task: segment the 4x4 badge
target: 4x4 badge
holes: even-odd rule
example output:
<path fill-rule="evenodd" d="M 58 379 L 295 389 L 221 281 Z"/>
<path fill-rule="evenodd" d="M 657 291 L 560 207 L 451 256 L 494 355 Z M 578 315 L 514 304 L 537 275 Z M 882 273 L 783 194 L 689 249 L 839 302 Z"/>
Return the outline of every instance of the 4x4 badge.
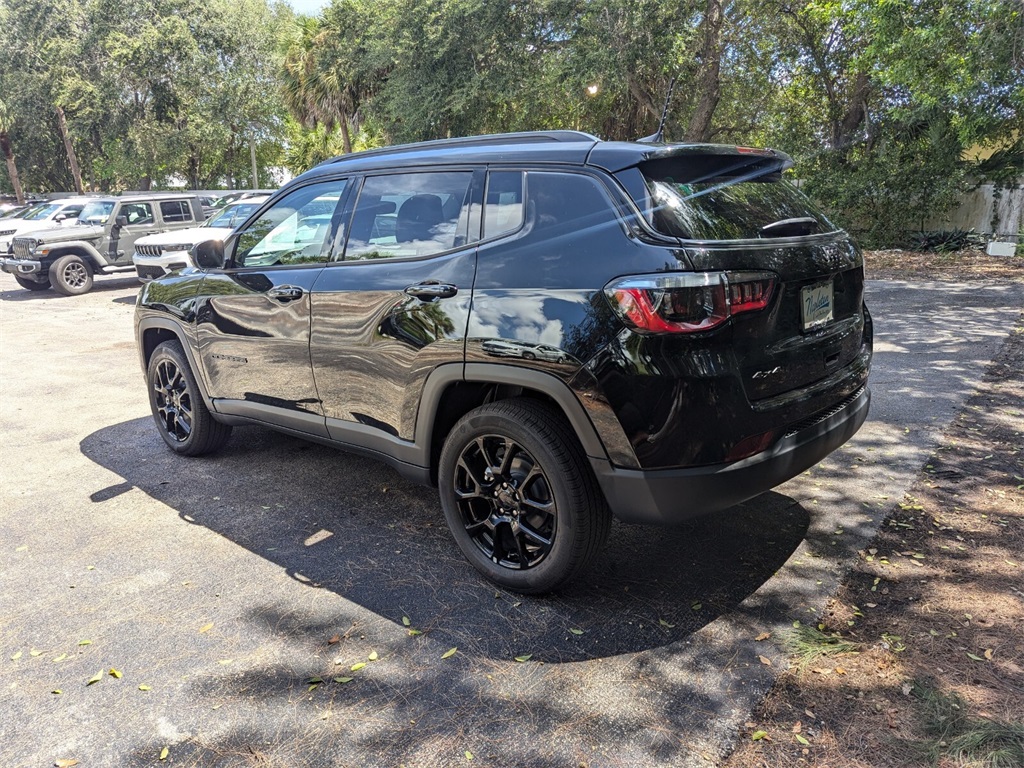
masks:
<path fill-rule="evenodd" d="M 759 371 L 753 374 L 752 378 L 756 380 L 759 379 L 765 379 L 782 371 L 781 366 L 777 366 L 774 368 L 769 370 Z"/>

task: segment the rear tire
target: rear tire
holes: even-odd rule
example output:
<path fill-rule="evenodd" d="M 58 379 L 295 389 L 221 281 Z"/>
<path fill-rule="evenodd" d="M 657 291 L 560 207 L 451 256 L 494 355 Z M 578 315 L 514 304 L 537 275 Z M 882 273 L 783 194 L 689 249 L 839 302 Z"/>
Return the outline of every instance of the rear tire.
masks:
<path fill-rule="evenodd" d="M 442 506 L 454 539 L 471 564 L 487 578 L 506 589 L 527 594 L 549 593 L 575 576 L 591 562 L 607 538 L 612 516 L 576 436 L 561 412 L 545 403 L 523 398 L 487 404 L 467 413 L 448 434 L 441 454 L 438 479 Z"/>
<path fill-rule="evenodd" d="M 181 344 L 176 341 L 166 341 L 157 346 L 152 355 L 147 370 L 147 380 L 152 413 L 161 436 L 172 451 L 185 456 L 198 456 L 218 451 L 231 435 L 232 426 L 216 421 L 206 406 Z"/>
<path fill-rule="evenodd" d="M 22 277 L 15 275 L 16 282 L 22 287 L 31 291 L 40 291 L 49 289 L 51 284 L 48 278 L 42 281 L 38 281 Z"/>
<path fill-rule="evenodd" d="M 63 295 L 80 295 L 88 292 L 93 287 L 93 269 L 88 262 L 76 254 L 68 254 L 55 260 L 49 270 L 49 279 L 55 291 Z"/>

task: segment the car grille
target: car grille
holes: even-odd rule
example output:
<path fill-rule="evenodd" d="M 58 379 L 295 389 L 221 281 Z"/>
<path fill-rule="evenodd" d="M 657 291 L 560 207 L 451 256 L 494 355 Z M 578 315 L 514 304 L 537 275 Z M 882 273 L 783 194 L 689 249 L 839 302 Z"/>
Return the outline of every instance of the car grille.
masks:
<path fill-rule="evenodd" d="M 139 278 L 146 280 L 158 279 L 164 275 L 164 271 L 161 267 L 140 265 L 136 264 L 136 268 Z"/>
<path fill-rule="evenodd" d="M 12 250 L 16 258 L 29 259 L 32 255 L 32 250 L 34 246 L 34 241 L 30 239 L 15 239 L 12 244 Z"/>
<path fill-rule="evenodd" d="M 162 252 L 162 247 L 159 245 L 146 245 L 138 244 L 135 251 L 141 255 L 152 256 L 160 256 Z"/>

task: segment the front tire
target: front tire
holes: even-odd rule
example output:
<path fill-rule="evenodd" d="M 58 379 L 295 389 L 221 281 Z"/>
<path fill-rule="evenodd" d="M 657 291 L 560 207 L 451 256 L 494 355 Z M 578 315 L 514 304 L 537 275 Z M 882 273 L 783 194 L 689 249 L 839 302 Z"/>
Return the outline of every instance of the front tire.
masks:
<path fill-rule="evenodd" d="M 67 254 L 55 260 L 49 270 L 49 279 L 55 291 L 65 296 L 80 295 L 88 292 L 93 287 L 93 269 L 87 261 L 75 254 Z"/>
<path fill-rule="evenodd" d="M 15 280 L 21 287 L 31 291 L 40 291 L 49 289 L 51 284 L 48 278 L 41 281 L 34 280 L 29 278 L 21 277 L 16 275 Z"/>
<path fill-rule="evenodd" d="M 162 343 L 154 350 L 147 369 L 147 380 L 152 413 L 161 436 L 172 451 L 185 456 L 198 456 L 214 452 L 221 448 L 231 435 L 231 426 L 216 421 L 206 407 L 182 346 L 175 340 Z"/>
<path fill-rule="evenodd" d="M 439 465 L 439 491 L 447 522 L 460 549 L 478 571 L 496 584 L 513 591 L 529 594 L 549 593 L 572 578 L 592 561 L 607 537 L 612 517 L 591 469 L 573 431 L 559 411 L 545 403 L 527 399 L 512 399 L 484 405 L 464 415 L 446 438 Z"/>

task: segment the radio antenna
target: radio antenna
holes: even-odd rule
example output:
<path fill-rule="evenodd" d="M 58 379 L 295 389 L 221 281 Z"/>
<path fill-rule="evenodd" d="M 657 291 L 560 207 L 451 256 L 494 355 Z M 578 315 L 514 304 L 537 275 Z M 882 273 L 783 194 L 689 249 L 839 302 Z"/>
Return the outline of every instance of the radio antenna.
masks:
<path fill-rule="evenodd" d="M 669 84 L 660 121 L 656 133 L 638 140 L 638 142 L 645 143 L 659 143 L 663 141 L 663 137 L 664 129 L 670 104 L 677 78 L 673 76 Z"/>

